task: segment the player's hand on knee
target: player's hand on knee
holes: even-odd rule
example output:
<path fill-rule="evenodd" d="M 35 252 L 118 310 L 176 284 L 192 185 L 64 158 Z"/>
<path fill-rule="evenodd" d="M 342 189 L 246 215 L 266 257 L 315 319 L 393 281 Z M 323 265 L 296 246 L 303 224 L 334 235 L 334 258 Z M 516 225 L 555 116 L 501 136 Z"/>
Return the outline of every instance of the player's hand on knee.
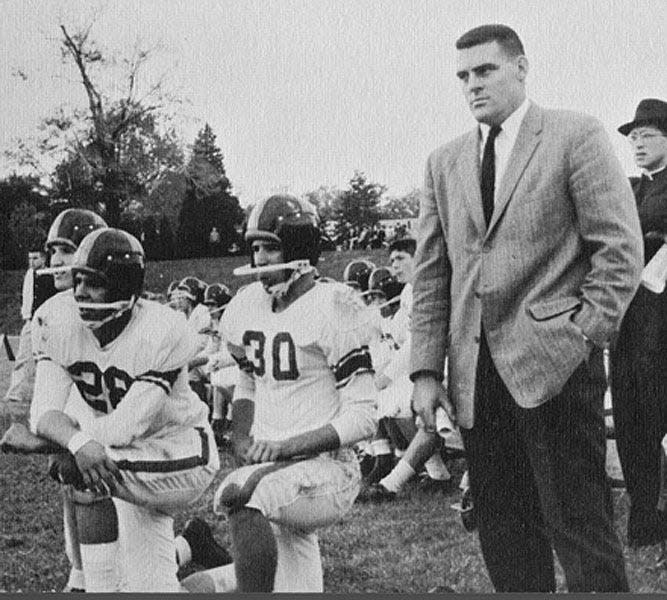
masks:
<path fill-rule="evenodd" d="M 53 455 L 49 455 L 49 473 L 50 477 L 59 483 L 64 484 L 71 485 L 80 490 L 86 489 L 81 473 L 78 468 L 74 456 L 68 452 L 63 454 Z"/>
<path fill-rule="evenodd" d="M 275 461 L 285 457 L 282 443 L 278 441 L 256 440 L 252 444 L 248 449 L 246 453 L 246 463 L 252 464 Z"/>
<path fill-rule="evenodd" d="M 239 434 L 233 432 L 231 436 L 232 452 L 238 466 L 246 464 L 246 455 L 253 442 L 253 438 L 251 436 Z"/>
<path fill-rule="evenodd" d="M 93 491 L 104 493 L 113 492 L 118 484 L 123 482 L 122 476 L 115 462 L 109 458 L 103 446 L 94 440 L 90 440 L 81 447 L 75 454 L 76 463 L 81 473 L 85 487 Z"/>

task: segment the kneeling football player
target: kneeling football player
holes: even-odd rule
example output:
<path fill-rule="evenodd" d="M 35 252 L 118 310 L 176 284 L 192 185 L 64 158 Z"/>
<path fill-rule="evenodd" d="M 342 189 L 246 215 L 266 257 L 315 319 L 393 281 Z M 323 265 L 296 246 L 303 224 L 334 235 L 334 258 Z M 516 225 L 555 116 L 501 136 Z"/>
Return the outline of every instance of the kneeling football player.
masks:
<path fill-rule="evenodd" d="M 69 460 L 59 461 L 57 477 L 86 492 L 77 494 L 76 506 L 86 591 L 129 591 L 142 592 L 179 591 L 172 513 L 193 503 L 209 485 L 220 463 L 205 408 L 187 384 L 187 363 L 195 355 L 197 340 L 181 315 L 164 306 L 140 298 L 144 276 L 144 253 L 139 241 L 124 231 L 106 228 L 90 232 L 80 244 L 72 263 L 73 293 L 57 294 L 37 312 L 33 338 L 37 366 L 35 392 L 31 410 L 31 430 L 69 451 Z M 74 385 L 85 403 L 75 420 L 63 411 Z M 114 503 L 96 500 L 111 496 Z"/>
<path fill-rule="evenodd" d="M 372 314 L 351 288 L 339 283 L 316 282 L 314 266 L 318 258 L 320 233 L 313 207 L 292 196 L 272 196 L 257 205 L 250 215 L 246 238 L 251 245 L 252 265 L 238 269 L 235 274 L 256 274 L 260 280 L 239 291 L 229 303 L 221 320 L 222 334 L 241 369 L 234 393 L 232 443 L 239 467 L 225 478 L 214 497 L 214 511 L 228 513 L 234 564 L 196 574 L 182 582 L 191 591 L 321 592 L 323 587 L 321 559 L 316 529 L 340 520 L 352 505 L 360 487 L 360 471 L 352 445 L 375 432 L 373 372 L 367 344 L 372 334 Z"/>

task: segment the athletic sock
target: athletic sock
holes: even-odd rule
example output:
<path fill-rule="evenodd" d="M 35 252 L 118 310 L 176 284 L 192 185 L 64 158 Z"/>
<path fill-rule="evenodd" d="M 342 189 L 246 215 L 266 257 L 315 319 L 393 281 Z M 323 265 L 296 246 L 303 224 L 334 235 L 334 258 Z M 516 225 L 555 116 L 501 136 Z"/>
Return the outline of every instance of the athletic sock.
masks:
<path fill-rule="evenodd" d="M 212 420 L 220 420 L 224 418 L 223 412 L 224 404 L 224 400 L 220 391 L 216 390 L 213 394 L 213 403 Z"/>
<path fill-rule="evenodd" d="M 446 481 L 452 478 L 438 451 L 436 452 L 425 462 L 424 466 L 430 478 L 434 480 Z"/>
<path fill-rule="evenodd" d="M 378 456 L 386 454 L 391 454 L 391 448 L 389 442 L 385 437 L 381 439 L 373 440 L 370 445 L 371 450 L 373 455 L 377 457 Z"/>
<path fill-rule="evenodd" d="M 69 590 L 86 590 L 85 579 L 84 575 L 83 570 L 77 569 L 72 566 L 66 587 Z"/>
<path fill-rule="evenodd" d="M 401 490 L 402 486 L 410 480 L 416 473 L 410 464 L 406 460 L 401 459 L 387 476 L 381 479 L 379 483 L 389 491 L 397 493 Z"/>
<path fill-rule="evenodd" d="M 119 546 L 118 542 L 113 542 L 109 543 L 89 544 L 80 544 L 81 555 L 86 584 L 86 593 L 92 593 L 115 592 L 120 591 L 120 581 L 118 565 L 118 550 Z"/>
<path fill-rule="evenodd" d="M 190 563 L 192 559 L 192 551 L 190 545 L 184 537 L 179 535 L 174 540 L 176 551 L 176 560 L 179 567 L 182 567 Z"/>

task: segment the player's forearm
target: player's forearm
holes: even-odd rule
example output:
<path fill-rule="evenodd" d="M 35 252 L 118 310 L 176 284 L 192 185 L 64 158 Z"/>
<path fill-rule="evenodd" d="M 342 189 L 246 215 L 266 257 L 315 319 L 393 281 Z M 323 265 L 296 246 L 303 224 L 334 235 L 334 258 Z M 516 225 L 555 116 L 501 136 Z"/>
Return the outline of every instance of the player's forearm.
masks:
<path fill-rule="evenodd" d="M 190 369 L 198 367 L 205 365 L 208 361 L 210 356 L 206 355 L 200 355 L 191 360 L 188 364 L 188 369 Z"/>
<path fill-rule="evenodd" d="M 281 454 L 283 458 L 288 458 L 311 455 L 339 448 L 341 445 L 341 441 L 337 431 L 332 424 L 328 424 L 323 427 L 294 436 L 285 440 Z"/>
<path fill-rule="evenodd" d="M 66 448 L 74 435 L 80 432 L 75 421 L 63 412 L 56 410 L 51 410 L 42 414 L 36 424 L 35 430 L 38 435 L 59 445 Z"/>

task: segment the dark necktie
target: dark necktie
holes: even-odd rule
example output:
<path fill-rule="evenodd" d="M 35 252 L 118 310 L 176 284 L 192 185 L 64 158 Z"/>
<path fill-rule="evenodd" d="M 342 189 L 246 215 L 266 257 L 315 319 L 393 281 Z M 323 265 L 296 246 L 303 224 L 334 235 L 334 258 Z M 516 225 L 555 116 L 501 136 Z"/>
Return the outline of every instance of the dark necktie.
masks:
<path fill-rule="evenodd" d="M 480 181 L 481 185 L 481 189 L 482 203 L 485 220 L 488 228 L 493 212 L 494 208 L 495 172 L 495 139 L 502 130 L 500 126 L 493 125 L 490 129 L 485 146 L 482 160 Z"/>

